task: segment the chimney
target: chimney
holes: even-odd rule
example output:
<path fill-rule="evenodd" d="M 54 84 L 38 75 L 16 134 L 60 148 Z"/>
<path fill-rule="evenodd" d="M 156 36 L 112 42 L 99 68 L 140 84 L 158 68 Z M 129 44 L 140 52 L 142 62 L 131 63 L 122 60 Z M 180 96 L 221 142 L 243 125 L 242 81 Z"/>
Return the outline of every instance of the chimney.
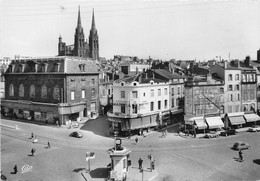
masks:
<path fill-rule="evenodd" d="M 39 64 L 35 63 L 35 72 L 39 71 L 38 70 Z"/>
<path fill-rule="evenodd" d="M 257 62 L 260 63 L 260 48 L 257 52 Z"/>
<path fill-rule="evenodd" d="M 250 65 L 250 56 L 246 56 L 245 62 L 245 66 L 249 67 Z"/>
<path fill-rule="evenodd" d="M 227 69 L 227 61 L 224 61 L 224 69 Z"/>
<path fill-rule="evenodd" d="M 142 79 L 142 77 L 140 73 L 138 76 L 138 82 L 141 83 Z"/>

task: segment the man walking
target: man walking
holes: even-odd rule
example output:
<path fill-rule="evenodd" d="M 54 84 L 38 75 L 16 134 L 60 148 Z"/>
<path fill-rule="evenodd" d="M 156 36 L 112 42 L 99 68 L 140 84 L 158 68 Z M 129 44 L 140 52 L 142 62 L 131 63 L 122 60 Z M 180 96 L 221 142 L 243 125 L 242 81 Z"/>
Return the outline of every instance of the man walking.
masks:
<path fill-rule="evenodd" d="M 240 148 L 239 152 L 239 156 L 240 162 L 243 162 L 244 161 L 243 156 L 242 150 Z"/>
<path fill-rule="evenodd" d="M 48 140 L 47 148 L 51 148 L 50 145 L 49 141 Z"/>
<path fill-rule="evenodd" d="M 143 161 L 140 157 L 138 161 L 139 165 L 139 169 L 141 170 L 142 169 L 142 165 Z"/>
<path fill-rule="evenodd" d="M 137 136 L 135 139 L 136 145 L 138 141 L 138 140 Z"/>
<path fill-rule="evenodd" d="M 31 134 L 31 140 L 34 136 L 33 131 Z"/>
<path fill-rule="evenodd" d="M 15 165 L 14 168 L 14 174 L 16 174 L 18 172 L 17 167 L 17 165 Z"/>
<path fill-rule="evenodd" d="M 33 148 L 32 148 L 31 153 L 31 154 L 34 158 L 35 149 Z"/>

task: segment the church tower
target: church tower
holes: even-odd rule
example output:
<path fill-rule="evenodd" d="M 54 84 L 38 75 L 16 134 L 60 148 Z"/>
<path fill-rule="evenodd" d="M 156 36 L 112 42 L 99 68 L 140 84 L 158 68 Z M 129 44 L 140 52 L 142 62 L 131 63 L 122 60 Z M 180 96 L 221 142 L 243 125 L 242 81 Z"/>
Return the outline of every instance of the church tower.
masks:
<path fill-rule="evenodd" d="M 94 59 L 95 60 L 99 60 L 99 44 L 97 30 L 95 25 L 94 10 L 93 8 L 92 20 L 92 24 L 89 36 L 89 57 Z"/>
<path fill-rule="evenodd" d="M 76 56 L 83 57 L 87 57 L 87 52 L 88 54 L 87 50 L 88 49 L 87 47 L 87 43 L 85 43 L 84 38 L 84 33 L 83 28 L 81 24 L 80 7 L 79 5 L 78 13 L 78 17 L 77 26 L 75 30 L 74 41 L 74 50 L 73 55 Z"/>

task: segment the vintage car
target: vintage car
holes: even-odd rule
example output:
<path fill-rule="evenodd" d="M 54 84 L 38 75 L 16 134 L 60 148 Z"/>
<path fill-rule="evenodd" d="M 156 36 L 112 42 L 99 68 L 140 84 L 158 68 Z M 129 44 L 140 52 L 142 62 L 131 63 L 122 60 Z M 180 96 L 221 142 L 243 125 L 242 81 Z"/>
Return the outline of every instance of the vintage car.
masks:
<path fill-rule="evenodd" d="M 247 130 L 250 132 L 256 132 L 260 131 L 260 126 L 258 125 L 254 125 Z"/>
<path fill-rule="evenodd" d="M 83 136 L 79 131 L 75 131 L 70 134 L 71 137 L 82 138 Z"/>
<path fill-rule="evenodd" d="M 247 143 L 240 141 L 239 141 L 235 143 L 232 148 L 235 150 L 241 150 L 248 149 L 250 147 Z"/>

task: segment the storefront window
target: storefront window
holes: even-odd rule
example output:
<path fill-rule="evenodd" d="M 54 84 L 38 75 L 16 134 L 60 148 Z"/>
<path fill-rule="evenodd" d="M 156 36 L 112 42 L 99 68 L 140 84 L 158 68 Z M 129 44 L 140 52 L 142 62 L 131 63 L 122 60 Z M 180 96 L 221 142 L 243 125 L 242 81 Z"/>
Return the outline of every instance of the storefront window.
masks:
<path fill-rule="evenodd" d="M 55 85 L 53 91 L 53 99 L 59 100 L 60 98 L 60 93 L 59 86 L 57 85 Z"/>

